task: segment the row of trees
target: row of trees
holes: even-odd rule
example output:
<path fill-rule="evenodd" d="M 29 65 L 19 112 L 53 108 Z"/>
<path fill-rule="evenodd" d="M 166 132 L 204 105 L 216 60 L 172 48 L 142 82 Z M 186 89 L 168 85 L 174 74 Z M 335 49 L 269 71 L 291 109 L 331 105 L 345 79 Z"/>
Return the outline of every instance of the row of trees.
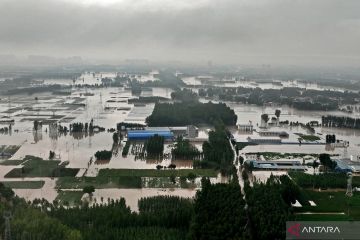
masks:
<path fill-rule="evenodd" d="M 106 205 L 95 204 L 89 207 L 86 203 L 81 207 L 65 208 L 55 202 L 51 204 L 44 200 L 34 200 L 32 204 L 28 204 L 23 200 L 16 198 L 11 190 L 0 183 L 0 195 L 3 201 L 0 207 L 1 216 L 6 209 L 13 212 L 12 228 L 14 239 L 64 239 L 69 240 L 96 239 L 163 239 L 167 240 L 188 239 L 198 240 L 205 239 L 213 240 L 222 239 L 228 240 L 233 239 L 285 239 L 285 222 L 292 219 L 291 204 L 298 200 L 303 203 L 300 189 L 288 176 L 277 177 L 271 176 L 266 183 L 255 183 L 251 189 L 247 180 L 244 187 L 245 197 L 243 195 L 235 171 L 229 184 L 220 183 L 211 185 L 209 178 L 202 178 L 202 189 L 197 192 L 194 200 L 187 199 L 175 196 L 158 196 L 139 199 L 138 203 L 139 213 L 133 212 L 127 207 L 124 199 L 116 200 L 108 200 Z M 91 186 L 84 188 L 84 192 L 91 194 L 95 189 Z M 0 218 L 0 231 L 4 230 L 4 221 Z"/>
<path fill-rule="evenodd" d="M 0 215 L 3 216 L 5 212 L 11 213 L 11 239 L 17 240 L 24 239 L 55 240 L 59 239 L 72 240 L 83 240 L 80 231 L 79 231 L 70 227 L 65 224 L 61 223 L 61 221 L 48 215 L 47 213 L 35 208 L 24 200 L 15 196 L 13 191 L 9 188 L 0 183 Z M 0 232 L 4 234 L 5 226 L 4 218 L 0 218 Z M 43 201 L 36 201 L 36 205 L 40 205 Z"/>
<path fill-rule="evenodd" d="M 100 151 L 97 151 L 95 154 L 95 158 L 98 160 L 110 160 L 112 156 L 112 151 L 104 150 Z"/>
<path fill-rule="evenodd" d="M 347 93 L 332 91 L 322 91 L 306 89 L 296 88 L 268 89 L 237 87 L 239 88 L 231 88 L 209 87 L 210 88 L 198 90 L 201 97 L 208 97 L 212 98 L 216 96 L 221 100 L 240 102 L 259 105 L 263 105 L 270 102 L 292 106 L 297 109 L 310 110 L 333 110 L 338 109 L 340 104 L 356 104 L 359 97 L 359 93 L 353 93 L 347 92 Z"/>
<path fill-rule="evenodd" d="M 183 102 L 197 102 L 198 100 L 198 95 L 196 93 L 189 89 L 185 89 L 184 87 L 184 89 L 176 91 L 171 93 L 171 97 L 174 101 L 175 100 Z"/>
<path fill-rule="evenodd" d="M 160 196 L 145 198 L 139 200 L 139 213 L 131 212 L 125 203 L 124 199 L 109 201 L 107 205 L 89 207 L 65 209 L 63 208 L 56 208 L 52 211 L 49 214 L 69 226 L 80 231 L 84 239 L 167 239 L 184 239 L 188 230 L 190 221 L 193 214 L 193 208 L 190 200 L 178 197 Z"/>
<path fill-rule="evenodd" d="M 224 239 L 248 239 L 247 232 L 245 227 L 247 222 L 247 215 L 245 209 L 245 202 L 238 181 L 233 181 L 229 184 L 211 184 L 209 179 L 202 178 L 202 190 L 197 192 L 195 199 L 194 210 L 195 212 L 189 233 L 190 239 L 198 240 L 203 239 L 211 240 Z"/>
<path fill-rule="evenodd" d="M 112 137 L 113 139 L 113 144 L 115 145 L 119 144 L 119 142 L 122 137 L 121 133 L 115 132 L 114 132 Z"/>
<path fill-rule="evenodd" d="M 322 116 L 322 125 L 325 127 L 334 127 L 345 128 L 360 129 L 360 119 L 356 118 L 347 117 L 343 116 L 337 116 L 330 115 L 326 116 Z"/>
<path fill-rule="evenodd" d="M 195 160 L 199 160 L 201 156 L 201 154 L 199 150 L 194 146 L 192 145 L 188 139 L 185 139 L 181 136 L 179 136 L 176 141 L 174 148 L 172 150 L 172 155 L 174 159 L 180 159 Z"/>
<path fill-rule="evenodd" d="M 71 132 L 82 132 L 93 131 L 93 120 L 91 120 L 90 123 L 80 123 L 82 122 L 73 123 L 69 125 L 70 131 Z"/>
<path fill-rule="evenodd" d="M 246 194 L 246 201 L 248 205 L 248 211 L 247 215 L 249 220 L 249 228 L 251 239 L 285 239 L 285 227 L 286 223 L 290 218 L 291 214 L 290 210 L 293 199 L 291 194 L 292 190 L 287 190 L 286 185 L 283 185 L 279 179 L 271 176 L 266 183 L 257 183 L 255 182 L 252 188 L 247 183 L 244 189 Z"/>
<path fill-rule="evenodd" d="M 236 124 L 237 120 L 237 116 L 234 111 L 223 103 L 216 104 L 211 102 L 207 103 L 198 103 L 200 102 L 192 103 L 187 102 L 185 103 L 176 103 L 172 104 L 164 103 L 157 103 L 152 113 L 146 120 L 149 126 L 179 126 L 199 124 L 213 124 L 217 121 L 222 122 L 226 125 L 232 126 Z"/>
<path fill-rule="evenodd" d="M 312 175 L 307 174 L 299 172 L 290 172 L 289 174 L 299 186 L 306 188 L 321 188 L 325 189 L 330 188 L 340 188 L 345 189 L 347 185 L 347 175 L 344 173 L 328 173 Z M 360 184 L 359 180 L 357 180 L 353 179 L 353 186 L 355 187 L 360 186 Z"/>
<path fill-rule="evenodd" d="M 202 146 L 203 150 L 203 159 L 201 163 L 203 167 L 214 167 L 219 168 L 222 174 L 226 174 L 230 173 L 233 165 L 234 153 L 230 144 L 229 138 L 229 134 L 223 125 L 216 126 L 214 131 L 210 131 L 209 134 L 208 141 L 204 142 Z"/>
<path fill-rule="evenodd" d="M 8 134 L 10 131 L 10 135 L 11 133 L 12 128 L 11 125 L 8 126 L 10 127 L 6 127 L 0 128 L 0 134 Z"/>
<path fill-rule="evenodd" d="M 157 135 L 155 135 L 151 137 L 145 142 L 145 148 L 148 156 L 159 156 L 163 154 L 164 148 L 164 141 L 165 141 L 164 137 Z"/>
<path fill-rule="evenodd" d="M 125 144 L 125 145 L 122 151 L 122 156 L 125 157 L 127 156 L 131 145 L 131 142 L 128 140 Z"/>

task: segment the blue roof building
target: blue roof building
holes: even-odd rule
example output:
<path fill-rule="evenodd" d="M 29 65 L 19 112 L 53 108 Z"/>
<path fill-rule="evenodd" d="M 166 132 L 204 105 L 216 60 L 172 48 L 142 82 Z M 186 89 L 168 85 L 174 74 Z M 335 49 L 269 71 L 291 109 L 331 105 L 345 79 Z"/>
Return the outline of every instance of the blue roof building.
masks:
<path fill-rule="evenodd" d="M 350 165 L 344 161 L 340 159 L 336 159 L 335 161 L 337 165 L 336 164 L 335 170 L 336 172 L 340 172 L 345 173 L 352 172 L 352 169 Z"/>
<path fill-rule="evenodd" d="M 128 138 L 128 140 L 146 140 L 156 135 L 164 137 L 166 139 L 171 139 L 175 136 L 173 134 L 170 130 L 166 130 L 158 129 L 159 130 L 153 129 L 155 130 L 130 130 L 127 132 Z"/>

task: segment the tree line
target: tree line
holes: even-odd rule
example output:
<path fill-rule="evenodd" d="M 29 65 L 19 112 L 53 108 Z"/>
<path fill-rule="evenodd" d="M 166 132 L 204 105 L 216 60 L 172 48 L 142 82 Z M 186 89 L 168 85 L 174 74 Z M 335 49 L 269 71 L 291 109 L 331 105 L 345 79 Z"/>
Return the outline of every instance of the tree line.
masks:
<path fill-rule="evenodd" d="M 226 101 L 240 102 L 244 103 L 260 105 L 261 106 L 269 102 L 291 106 L 297 109 L 304 110 L 334 110 L 339 109 L 339 106 L 345 104 L 356 104 L 359 97 L 359 93 L 351 92 L 329 91 L 316 90 L 288 87 L 280 89 L 268 89 L 254 88 L 236 87 L 230 88 L 210 87 L 205 89 L 199 89 L 199 95 L 202 97 L 208 97 L 210 98 L 217 97 L 221 100 Z"/>
<path fill-rule="evenodd" d="M 176 140 L 174 148 L 172 149 L 172 153 L 173 159 L 179 159 L 196 160 L 200 160 L 201 156 L 201 154 L 199 150 L 194 146 L 192 145 L 188 139 L 185 139 L 181 136 L 179 136 Z"/>
<path fill-rule="evenodd" d="M 65 239 L 70 240 L 93 239 L 145 239 L 149 240 L 156 239 L 174 240 L 181 239 L 198 240 L 207 239 L 212 240 L 223 239 L 227 240 L 236 239 L 283 239 L 285 235 L 285 222 L 292 219 L 291 204 L 301 197 L 299 187 L 286 176 L 278 177 L 271 176 L 266 183 L 255 183 L 252 189 L 246 180 L 244 191 L 247 195 L 242 194 L 236 171 L 228 184 L 223 183 L 211 184 L 209 179 L 202 178 L 202 189 L 197 192 L 194 199 L 188 199 L 175 196 L 159 196 L 143 198 L 138 201 L 139 212 L 132 212 L 123 198 L 116 200 L 108 199 L 106 204 L 95 203 L 91 206 L 85 201 L 82 206 L 77 206 L 70 208 L 65 207 L 57 202 L 50 203 L 43 199 L 37 199 L 32 202 L 26 202 L 22 199 L 15 197 L 12 190 L 0 184 L 0 194 L 1 198 L 0 211 L 1 216 L 7 209 L 14 215 L 11 224 L 13 232 L 13 239 Z M 4 220 L 0 218 L 0 231 L 4 230 Z"/>
<path fill-rule="evenodd" d="M 163 136 L 155 135 L 151 137 L 145 142 L 145 148 L 148 156 L 160 156 L 163 154 L 164 148 L 164 142 L 165 140 Z"/>
<path fill-rule="evenodd" d="M 204 142 L 202 146 L 203 152 L 203 160 L 194 163 L 195 167 L 199 164 L 203 168 L 215 167 L 220 170 L 222 174 L 227 174 L 231 173 L 233 167 L 234 153 L 230 144 L 229 137 L 230 133 L 227 131 L 223 125 L 217 125 L 214 131 L 210 131 L 209 134 L 208 140 Z"/>
<path fill-rule="evenodd" d="M 206 103 L 194 102 L 183 102 L 181 103 L 175 103 L 171 104 L 165 103 L 156 103 L 156 104 L 152 113 L 149 117 L 146 118 L 146 121 L 149 126 L 179 126 L 201 124 L 208 124 L 212 125 L 217 121 L 222 122 L 226 125 L 232 126 L 236 124 L 237 120 L 237 116 L 234 111 L 223 103 L 218 103 L 218 104 L 210 102 Z"/>
<path fill-rule="evenodd" d="M 325 127 L 332 127 L 345 128 L 360 129 L 360 119 L 356 118 L 347 117 L 343 116 L 337 116 L 330 115 L 326 116 L 322 116 L 322 125 Z"/>

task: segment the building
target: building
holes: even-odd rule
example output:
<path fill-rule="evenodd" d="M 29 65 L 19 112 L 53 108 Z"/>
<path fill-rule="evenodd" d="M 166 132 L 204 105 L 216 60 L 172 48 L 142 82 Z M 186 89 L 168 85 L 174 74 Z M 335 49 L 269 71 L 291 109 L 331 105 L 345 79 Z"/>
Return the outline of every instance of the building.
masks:
<path fill-rule="evenodd" d="M 192 125 L 188 125 L 190 126 L 172 127 L 146 127 L 142 130 L 129 130 L 127 131 L 129 140 L 145 140 L 155 135 L 163 136 L 166 139 L 173 139 L 179 136 L 181 136 L 189 138 L 196 138 L 198 135 L 198 128 Z"/>
<path fill-rule="evenodd" d="M 260 131 L 259 134 L 260 136 L 269 137 L 276 137 L 285 138 L 289 138 L 289 134 L 287 132 L 283 131 Z"/>
<path fill-rule="evenodd" d="M 250 154 L 248 153 L 243 156 L 245 161 L 248 161 L 259 160 L 260 158 L 258 154 L 252 154 L 254 153 Z"/>
<path fill-rule="evenodd" d="M 337 159 L 333 160 L 335 161 L 337 165 L 336 164 L 335 170 L 336 172 L 347 173 L 351 172 L 354 173 L 359 173 L 360 171 L 360 167 L 359 163 L 352 162 L 350 159 L 344 158 L 342 159 Z"/>
<path fill-rule="evenodd" d="M 187 128 L 186 133 L 188 138 L 194 138 L 198 137 L 198 129 L 197 127 L 192 125 L 188 125 Z"/>
<path fill-rule="evenodd" d="M 301 165 L 301 162 L 299 161 L 282 161 L 278 160 L 276 161 L 263 161 L 251 160 L 254 170 L 284 170 L 289 171 L 287 170 L 298 171 L 305 171 L 306 169 L 306 167 Z"/>
<path fill-rule="evenodd" d="M 169 127 L 169 130 L 173 133 L 175 137 L 180 136 L 186 137 L 189 138 L 196 138 L 198 135 L 198 129 L 197 127 L 192 125 L 187 125 L 189 126 L 173 127 Z"/>
<path fill-rule="evenodd" d="M 354 165 L 350 166 L 352 170 L 353 173 L 360 173 L 360 165 Z"/>
<path fill-rule="evenodd" d="M 174 134 L 167 128 L 167 130 L 165 129 L 154 129 L 136 130 L 130 130 L 127 132 L 127 136 L 128 140 L 146 140 L 156 135 L 164 137 L 166 140 L 170 140 L 174 138 Z"/>
<path fill-rule="evenodd" d="M 253 130 L 253 126 L 250 122 L 249 124 L 238 124 L 238 129 L 239 131 L 248 132 L 252 132 Z"/>
<path fill-rule="evenodd" d="M 187 127 L 183 126 L 181 127 L 169 127 L 169 130 L 173 133 L 175 137 L 181 136 L 185 136 L 187 131 Z"/>
<path fill-rule="evenodd" d="M 254 138 L 248 137 L 247 139 L 249 143 L 258 144 L 281 144 L 282 142 L 283 141 L 279 138 Z"/>

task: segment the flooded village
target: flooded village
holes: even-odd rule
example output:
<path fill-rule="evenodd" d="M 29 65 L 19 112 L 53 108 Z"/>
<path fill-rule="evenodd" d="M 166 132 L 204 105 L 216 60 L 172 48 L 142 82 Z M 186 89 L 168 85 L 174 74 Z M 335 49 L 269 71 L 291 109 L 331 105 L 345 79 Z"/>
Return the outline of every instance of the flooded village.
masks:
<path fill-rule="evenodd" d="M 210 0 L 0 0 L 0 240 L 268 240 L 291 239 L 360 239 L 360 94 L 359 1 L 328 0 L 324 1 Z"/>
<path fill-rule="evenodd" d="M 213 183 L 229 181 L 229 177 L 223 174 L 217 169 L 203 169 L 194 165 L 194 161 L 201 161 L 203 145 L 214 126 L 205 124 L 173 125 L 157 127 L 148 126 L 147 118 L 153 113 L 156 104 L 182 101 L 173 96 L 176 91 L 190 91 L 203 103 L 224 103 L 236 114 L 236 124 L 228 127 L 233 144 L 234 164 L 238 172 L 240 185 L 245 185 L 241 176 L 244 162 L 251 163 L 250 181 L 265 181 L 272 175 L 287 174 L 288 171 L 300 171 L 310 175 L 323 170 L 318 164 L 314 167 L 314 162 L 318 162 L 318 154 L 327 153 L 344 168 L 338 171 L 351 172 L 356 175 L 360 169 L 360 130 L 327 126 L 322 123 L 322 118 L 329 115 L 354 118 L 359 118 L 359 102 L 342 106 L 337 109 L 309 111 L 276 102 L 259 105 L 241 101 L 232 101 L 210 92 L 247 88 L 251 91 L 293 89 L 301 91 L 311 90 L 334 95 L 350 91 L 343 88 L 293 81 L 270 80 L 266 82 L 243 78 L 241 74 L 224 77 L 194 75 L 186 76 L 177 71 L 169 72 L 178 84 L 175 88 L 170 85 L 163 87 L 158 70 L 144 73 L 108 72 L 84 72 L 73 78 L 34 78 L 28 86 L 18 86 L 3 92 L 0 98 L 1 149 L 0 172 L 0 181 L 13 188 L 17 195 L 31 201 L 38 198 L 44 198 L 50 202 L 57 201 L 69 207 L 85 201 L 91 203 L 105 203 L 112 199 L 124 198 L 133 211 L 137 211 L 137 201 L 143 197 L 159 195 L 175 195 L 192 199 L 201 187 L 201 177 L 209 177 Z M 197 159 L 184 157 L 176 158 L 173 154 L 179 136 L 189 141 L 199 152 Z M 144 146 L 148 139 L 156 135 L 163 136 L 165 140 L 161 154 L 156 156 L 147 156 Z M 91 185 L 96 189 L 90 198 L 82 189 Z M 96 157 L 96 152 L 109 151 L 111 156 L 104 159 Z M 0 84 L 7 85 L 12 79 L 4 79 Z M 330 142 L 328 138 L 335 135 L 337 140 Z M 82 130 L 75 130 L 81 122 Z M 356 110 L 344 112 L 343 108 Z M 114 134 L 118 139 L 115 143 Z"/>

